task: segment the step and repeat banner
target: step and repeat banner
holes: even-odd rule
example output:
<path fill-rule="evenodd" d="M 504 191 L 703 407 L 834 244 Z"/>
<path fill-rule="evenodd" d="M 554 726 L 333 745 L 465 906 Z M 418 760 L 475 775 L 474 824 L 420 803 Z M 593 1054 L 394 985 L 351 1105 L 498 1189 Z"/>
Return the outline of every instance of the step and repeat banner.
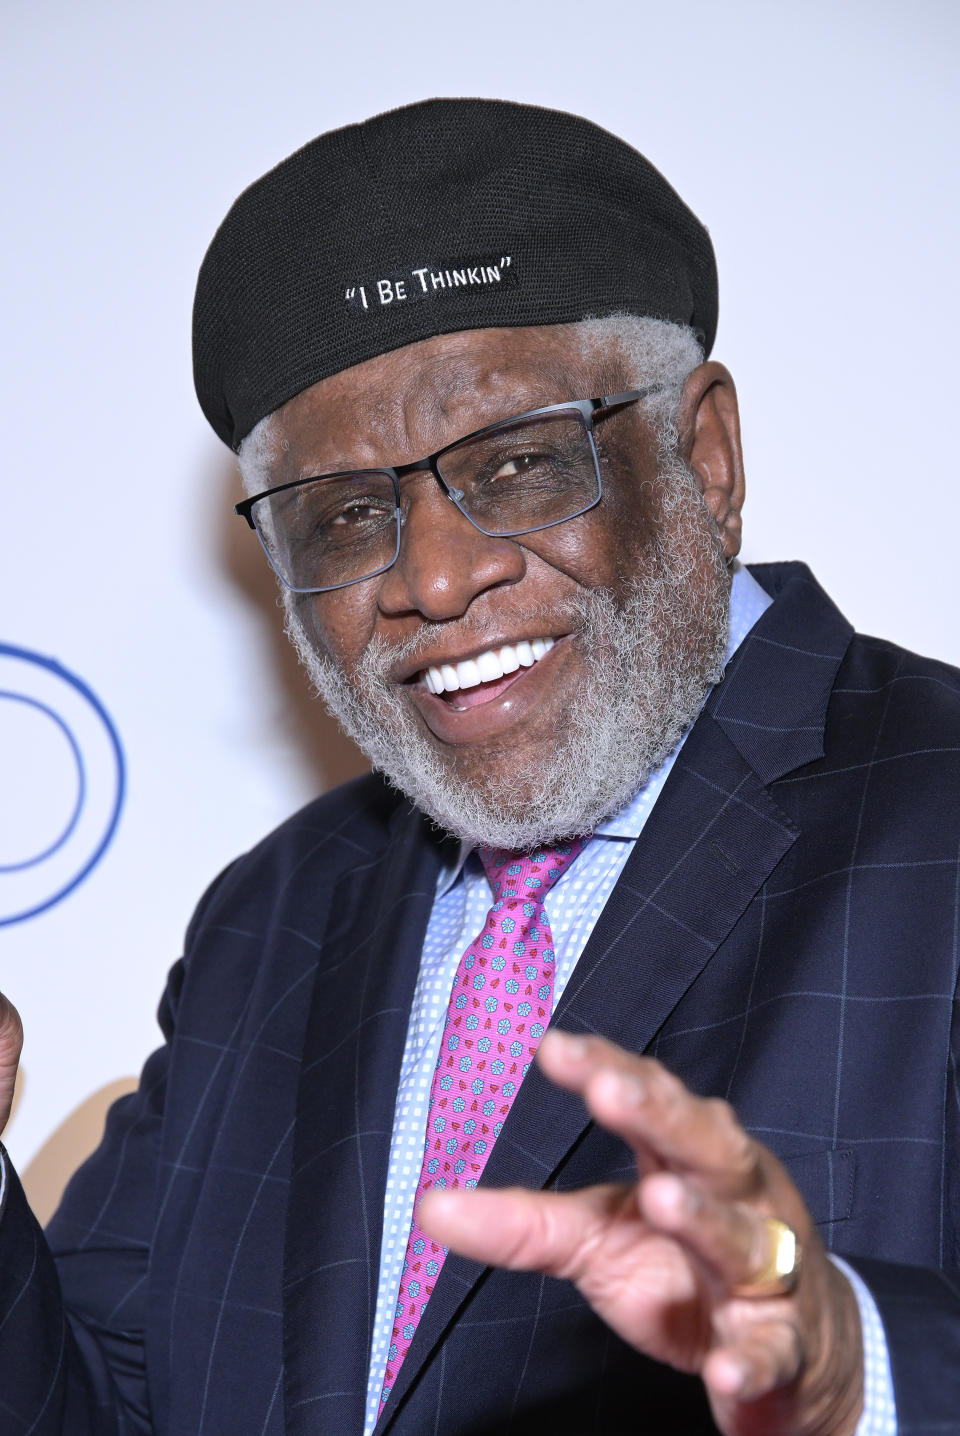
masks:
<path fill-rule="evenodd" d="M 12 1 L 0 8 L 0 84 L 6 211 L 0 246 L 3 508 L 0 643 L 0 985 L 21 1009 L 27 1036 L 17 1105 L 6 1139 L 40 1213 L 46 1216 L 72 1163 L 97 1139 L 106 1101 L 127 1088 L 158 1037 L 153 1011 L 196 899 L 222 866 L 313 795 L 364 769 L 362 760 L 314 703 L 283 639 L 273 583 L 250 532 L 231 513 L 240 491 L 233 458 L 206 428 L 191 390 L 189 338 L 193 284 L 205 247 L 232 199 L 249 181 L 318 132 L 429 94 L 492 95 L 578 110 L 633 142 L 661 168 L 711 229 L 720 262 L 721 323 L 715 351 L 739 380 L 750 492 L 745 521 L 747 558 L 805 558 L 857 626 L 959 663 L 955 485 L 949 441 L 958 312 L 955 161 L 957 12 L 945 3 L 776 6 L 696 0 L 680 9 L 614 0 L 584 45 L 582 8 L 517 0 L 506 16 L 482 6 L 405 20 L 376 0 L 346 6 L 172 1 L 165 5 Z"/>

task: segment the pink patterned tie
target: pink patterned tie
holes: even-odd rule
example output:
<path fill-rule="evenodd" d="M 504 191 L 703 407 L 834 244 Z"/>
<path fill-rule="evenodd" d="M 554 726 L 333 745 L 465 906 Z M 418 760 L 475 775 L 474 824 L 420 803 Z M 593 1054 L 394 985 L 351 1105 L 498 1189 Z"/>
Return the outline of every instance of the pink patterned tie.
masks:
<path fill-rule="evenodd" d="M 548 892 L 589 840 L 578 839 L 553 849 L 522 856 L 482 848 L 479 853 L 495 899 L 482 929 L 462 956 L 453 982 L 440 1051 L 431 1086 L 423 1164 L 414 1203 L 414 1214 L 424 1193 L 433 1188 L 475 1188 L 552 1013 L 554 968 L 553 939 L 543 903 Z M 422 1231 L 414 1215 L 407 1246 L 380 1405 L 382 1412 L 444 1261 L 446 1250 Z"/>

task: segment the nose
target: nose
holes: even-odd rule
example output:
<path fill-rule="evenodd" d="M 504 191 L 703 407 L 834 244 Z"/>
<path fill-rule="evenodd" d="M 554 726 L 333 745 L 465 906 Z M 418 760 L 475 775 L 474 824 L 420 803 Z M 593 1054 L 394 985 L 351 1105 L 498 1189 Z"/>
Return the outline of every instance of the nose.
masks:
<path fill-rule="evenodd" d="M 441 622 L 462 616 L 476 597 L 491 588 L 521 580 L 527 567 L 523 548 L 512 539 L 485 536 L 461 513 L 430 473 L 406 481 L 409 486 L 403 494 L 403 516 L 399 557 L 383 576 L 378 599 L 381 611 L 392 616 L 413 611 L 428 619 Z"/>

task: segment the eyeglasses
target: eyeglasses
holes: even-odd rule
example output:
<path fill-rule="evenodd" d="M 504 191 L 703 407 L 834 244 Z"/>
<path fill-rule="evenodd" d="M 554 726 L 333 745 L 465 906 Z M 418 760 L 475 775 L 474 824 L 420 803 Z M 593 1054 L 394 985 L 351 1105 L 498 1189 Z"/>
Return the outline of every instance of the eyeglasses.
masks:
<path fill-rule="evenodd" d="M 593 433 L 596 421 L 659 390 L 659 384 L 644 389 L 541 407 L 484 427 L 415 462 L 399 466 L 339 472 L 295 480 L 243 500 L 235 510 L 257 534 L 273 569 L 288 588 L 299 593 L 323 592 L 351 585 L 386 571 L 398 558 L 404 516 L 399 481 L 408 474 L 431 471 L 445 493 L 474 527 L 487 536 L 508 538 L 536 532 L 573 519 L 593 508 L 602 496 L 601 472 Z"/>

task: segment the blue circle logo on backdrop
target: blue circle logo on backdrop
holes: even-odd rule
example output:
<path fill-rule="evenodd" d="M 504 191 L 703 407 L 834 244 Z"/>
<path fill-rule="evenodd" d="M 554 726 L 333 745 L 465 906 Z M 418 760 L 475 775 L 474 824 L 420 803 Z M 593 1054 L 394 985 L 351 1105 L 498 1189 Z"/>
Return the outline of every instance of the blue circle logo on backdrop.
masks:
<path fill-rule="evenodd" d="M 104 854 L 116 831 L 125 791 L 124 757 L 116 728 L 100 699 L 83 680 L 52 658 L 0 642 L 0 927 L 34 917 L 68 896 L 83 882 Z"/>

